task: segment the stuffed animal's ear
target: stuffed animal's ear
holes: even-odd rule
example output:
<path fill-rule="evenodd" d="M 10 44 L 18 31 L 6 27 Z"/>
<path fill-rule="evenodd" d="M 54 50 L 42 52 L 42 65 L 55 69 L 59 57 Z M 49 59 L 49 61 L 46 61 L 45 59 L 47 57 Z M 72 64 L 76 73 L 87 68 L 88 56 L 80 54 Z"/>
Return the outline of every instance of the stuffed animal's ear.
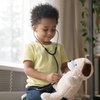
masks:
<path fill-rule="evenodd" d="M 84 65 L 82 71 L 83 75 L 87 77 L 90 75 L 92 69 L 91 68 L 91 64 L 89 63 L 84 63 Z"/>

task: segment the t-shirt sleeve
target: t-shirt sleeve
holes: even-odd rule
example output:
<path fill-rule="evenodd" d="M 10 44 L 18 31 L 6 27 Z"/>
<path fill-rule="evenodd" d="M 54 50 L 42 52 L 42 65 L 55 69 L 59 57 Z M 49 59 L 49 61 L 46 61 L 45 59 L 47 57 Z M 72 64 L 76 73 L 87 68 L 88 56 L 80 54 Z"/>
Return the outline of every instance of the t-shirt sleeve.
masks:
<path fill-rule="evenodd" d="M 34 49 L 32 45 L 30 44 L 26 44 L 24 48 L 24 49 L 23 62 L 27 60 L 29 60 L 33 62 L 34 62 Z"/>
<path fill-rule="evenodd" d="M 61 62 L 63 63 L 68 61 L 67 54 L 66 53 L 63 45 L 61 45 Z"/>

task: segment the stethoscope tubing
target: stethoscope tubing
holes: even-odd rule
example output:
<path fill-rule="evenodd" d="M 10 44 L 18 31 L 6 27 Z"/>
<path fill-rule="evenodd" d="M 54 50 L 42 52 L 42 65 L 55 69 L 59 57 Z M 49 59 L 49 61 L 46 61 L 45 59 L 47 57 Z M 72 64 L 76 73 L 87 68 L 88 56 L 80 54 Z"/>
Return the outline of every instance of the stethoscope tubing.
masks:
<path fill-rule="evenodd" d="M 53 53 L 49 52 L 47 48 L 45 47 L 44 46 L 40 41 L 38 40 L 40 39 L 37 39 L 36 35 L 35 37 L 35 33 L 34 36 L 36 39 L 37 40 L 39 41 L 39 42 L 48 54 L 52 55 L 56 63 L 57 67 L 57 74 L 59 71 L 59 67 L 57 59 L 55 56 L 56 52 L 57 52 L 57 48 L 59 36 L 59 33 L 56 29 L 57 34 L 58 33 L 56 46 Z"/>

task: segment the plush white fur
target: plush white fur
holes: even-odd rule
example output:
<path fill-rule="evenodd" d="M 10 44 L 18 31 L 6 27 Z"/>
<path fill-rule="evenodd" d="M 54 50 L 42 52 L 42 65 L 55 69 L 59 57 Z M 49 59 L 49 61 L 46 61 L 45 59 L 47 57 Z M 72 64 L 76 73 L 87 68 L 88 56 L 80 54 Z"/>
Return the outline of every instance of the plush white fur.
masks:
<path fill-rule="evenodd" d="M 68 99 L 69 100 L 73 100 L 73 99 L 75 95 L 78 91 L 83 81 L 83 80 L 87 80 L 92 75 L 93 71 L 93 66 L 91 62 L 91 61 L 86 58 L 79 58 L 77 59 L 76 59 L 70 62 L 68 62 L 68 66 L 70 70 L 71 71 L 69 71 L 62 76 L 62 77 L 57 84 L 56 88 L 56 92 L 49 94 L 51 93 L 42 93 L 41 96 L 42 100 L 60 100 L 64 97 Z M 87 71 L 88 72 L 85 76 L 84 73 L 85 72 Z M 85 65 L 87 64 L 91 65 L 89 66 Z M 83 71 L 83 67 L 84 69 L 85 71 Z M 86 70 L 91 70 L 89 71 Z"/>

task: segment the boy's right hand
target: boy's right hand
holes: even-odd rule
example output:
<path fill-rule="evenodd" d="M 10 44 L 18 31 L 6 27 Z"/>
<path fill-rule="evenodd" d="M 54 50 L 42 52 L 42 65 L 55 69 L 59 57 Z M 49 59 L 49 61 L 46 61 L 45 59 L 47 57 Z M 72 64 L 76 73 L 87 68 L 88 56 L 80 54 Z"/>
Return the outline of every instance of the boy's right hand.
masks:
<path fill-rule="evenodd" d="M 48 81 L 53 84 L 53 83 L 57 83 L 61 77 L 61 75 L 57 73 L 51 73 L 47 75 L 47 81 Z"/>

